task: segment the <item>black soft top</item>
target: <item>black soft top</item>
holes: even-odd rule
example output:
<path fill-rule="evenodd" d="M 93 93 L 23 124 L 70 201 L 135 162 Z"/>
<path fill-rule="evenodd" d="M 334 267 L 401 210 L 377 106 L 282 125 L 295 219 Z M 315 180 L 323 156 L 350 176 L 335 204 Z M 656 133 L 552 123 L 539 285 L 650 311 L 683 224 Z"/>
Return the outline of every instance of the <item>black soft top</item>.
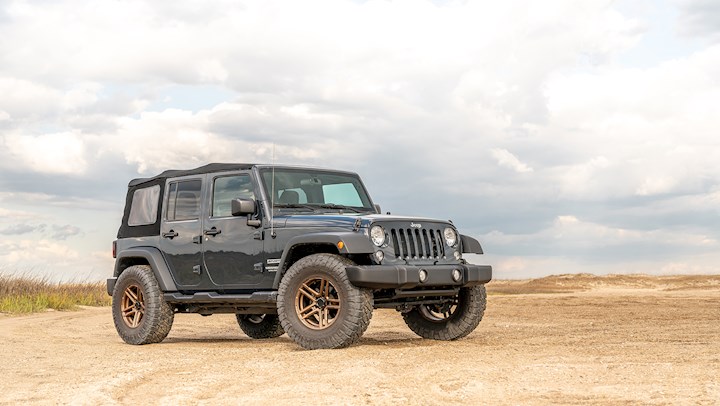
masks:
<path fill-rule="evenodd" d="M 134 179 L 129 182 L 128 186 L 132 187 L 146 183 L 166 179 L 172 177 L 176 177 L 225 171 L 238 170 L 247 170 L 252 168 L 256 164 L 232 163 L 211 163 L 197 168 L 186 170 L 167 170 L 153 177 L 147 178 L 140 178 Z"/>

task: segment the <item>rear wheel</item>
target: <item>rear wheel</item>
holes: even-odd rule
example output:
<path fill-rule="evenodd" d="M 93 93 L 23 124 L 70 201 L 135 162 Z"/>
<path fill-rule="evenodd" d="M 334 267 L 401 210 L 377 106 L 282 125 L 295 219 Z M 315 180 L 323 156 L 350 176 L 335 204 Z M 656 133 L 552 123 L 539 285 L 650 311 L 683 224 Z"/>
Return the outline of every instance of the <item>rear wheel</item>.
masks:
<path fill-rule="evenodd" d="M 112 310 L 114 323 L 119 335 L 126 343 L 138 345 L 161 342 L 169 333 L 174 319 L 174 313 L 172 309 L 165 301 L 156 279 L 150 267 L 146 265 L 136 265 L 125 269 L 119 277 L 113 291 Z"/>
<path fill-rule="evenodd" d="M 248 315 L 244 314 L 237 314 L 236 317 L 239 325 L 242 331 L 251 338 L 256 339 L 266 339 L 279 337 L 285 333 L 280 322 L 278 315 L 272 314 L 252 314 Z"/>
<path fill-rule="evenodd" d="M 338 348 L 346 347 L 358 341 L 368 326 L 372 315 L 373 299 L 371 290 L 358 288 L 351 284 L 346 275 L 345 267 L 355 264 L 346 258 L 332 254 L 315 254 L 301 259 L 291 266 L 281 281 L 278 293 L 278 312 L 282 326 L 289 336 L 302 347 L 307 349 Z"/>
<path fill-rule="evenodd" d="M 402 315 L 403 319 L 410 329 L 418 335 L 424 338 L 439 340 L 454 340 L 467 336 L 476 328 L 482 319 L 486 305 L 486 294 L 485 285 L 466 288 L 462 288 L 457 296 L 452 301 L 439 305 L 419 305 L 409 312 Z"/>

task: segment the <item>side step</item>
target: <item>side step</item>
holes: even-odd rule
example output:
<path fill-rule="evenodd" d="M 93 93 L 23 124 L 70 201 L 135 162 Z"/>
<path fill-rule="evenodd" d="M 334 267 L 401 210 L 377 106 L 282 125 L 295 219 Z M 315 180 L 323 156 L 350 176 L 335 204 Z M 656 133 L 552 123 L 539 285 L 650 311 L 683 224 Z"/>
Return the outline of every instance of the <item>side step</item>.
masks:
<path fill-rule="evenodd" d="M 183 294 L 179 292 L 171 292 L 163 294 L 164 300 L 174 307 L 174 311 L 178 313 L 198 313 L 205 316 L 217 313 L 252 314 L 276 314 L 277 291 L 262 291 L 249 294 L 224 294 L 216 292 L 200 292 L 190 295 Z"/>
<path fill-rule="evenodd" d="M 216 292 L 198 292 L 191 295 L 186 295 L 179 292 L 172 292 L 163 294 L 166 302 L 174 304 L 220 304 L 249 305 L 276 304 L 277 300 L 277 291 L 263 291 L 261 292 L 255 292 L 251 294 L 223 294 Z"/>

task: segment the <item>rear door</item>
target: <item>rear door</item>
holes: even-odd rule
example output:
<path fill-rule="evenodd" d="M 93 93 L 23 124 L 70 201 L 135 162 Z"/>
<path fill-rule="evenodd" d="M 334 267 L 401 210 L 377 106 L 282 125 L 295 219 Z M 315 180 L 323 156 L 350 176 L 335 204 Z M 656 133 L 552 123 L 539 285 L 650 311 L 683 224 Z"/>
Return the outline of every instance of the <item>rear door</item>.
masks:
<path fill-rule="evenodd" d="M 200 289 L 204 285 L 202 279 L 209 280 L 202 270 L 201 232 L 202 234 L 201 220 L 203 188 L 203 175 L 199 176 L 171 179 L 167 181 L 165 199 L 163 206 L 163 219 L 161 227 L 160 247 L 165 256 L 176 283 L 179 289 Z"/>
<path fill-rule="evenodd" d="M 203 220 L 203 257 L 205 266 L 212 281 L 220 289 L 257 289 L 270 288 L 275 275 L 266 272 L 263 262 L 265 258 L 262 229 L 247 225 L 248 218 L 244 216 L 234 217 L 231 213 L 231 200 L 236 198 L 257 199 L 252 174 L 246 170 L 238 172 L 208 175 L 207 182 L 209 186 L 208 201 L 210 205 Z"/>

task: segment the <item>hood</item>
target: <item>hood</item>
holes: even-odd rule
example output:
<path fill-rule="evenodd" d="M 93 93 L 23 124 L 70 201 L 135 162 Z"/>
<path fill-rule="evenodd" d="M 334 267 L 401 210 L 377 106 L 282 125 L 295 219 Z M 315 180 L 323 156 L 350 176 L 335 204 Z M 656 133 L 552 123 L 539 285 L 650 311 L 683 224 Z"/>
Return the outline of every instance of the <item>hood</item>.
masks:
<path fill-rule="evenodd" d="M 419 217 L 414 217 L 378 214 L 359 214 L 347 213 L 343 214 L 288 214 L 274 217 L 275 228 L 312 227 L 322 227 L 343 228 L 352 229 L 356 226 L 356 222 L 360 219 L 360 228 L 368 227 L 371 223 L 406 222 L 415 222 L 432 223 L 451 224 L 450 220 L 442 220 Z"/>

